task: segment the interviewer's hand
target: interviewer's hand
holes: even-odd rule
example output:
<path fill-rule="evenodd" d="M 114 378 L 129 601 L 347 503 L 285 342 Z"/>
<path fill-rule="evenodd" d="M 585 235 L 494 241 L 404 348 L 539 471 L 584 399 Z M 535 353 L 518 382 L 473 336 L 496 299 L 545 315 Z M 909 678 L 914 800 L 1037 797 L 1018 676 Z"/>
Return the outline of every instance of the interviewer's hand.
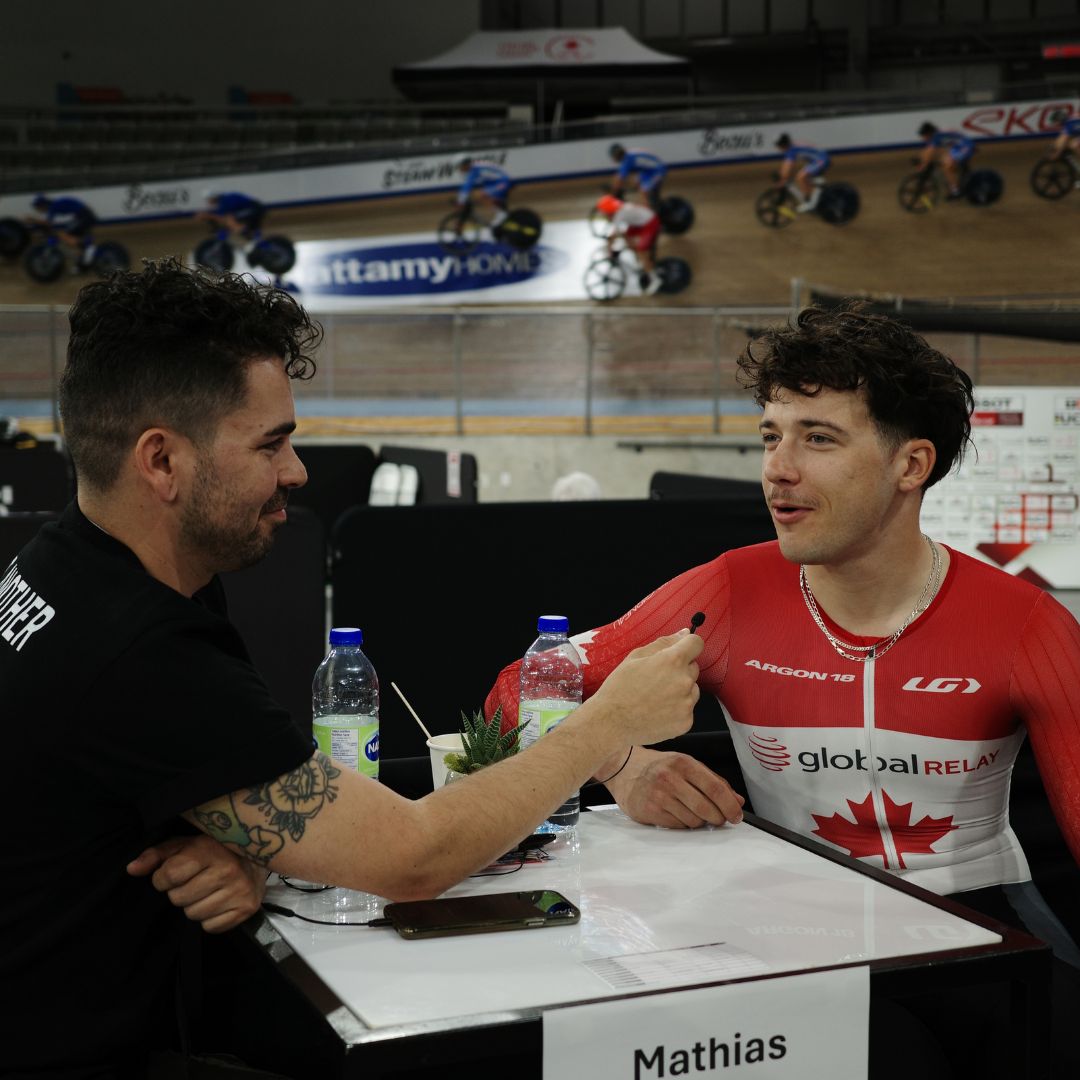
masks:
<path fill-rule="evenodd" d="M 695 828 L 707 824 L 720 825 L 726 822 L 736 823 L 742 820 L 743 797 L 734 791 L 727 782 L 695 758 L 679 753 L 657 751 L 636 746 L 626 766 L 607 786 L 621 808 L 635 821 L 670 828 Z"/>
<path fill-rule="evenodd" d="M 128 873 L 137 877 L 152 874 L 151 882 L 157 891 L 166 893 L 173 904 L 183 909 L 188 919 L 199 922 L 207 933 L 220 933 L 238 926 L 258 910 L 265 893 L 266 870 L 236 855 L 208 836 L 201 835 L 173 838 L 145 850 L 127 866 Z"/>
<path fill-rule="evenodd" d="M 705 645 L 699 636 L 684 630 L 676 634 L 659 638 L 646 646 L 633 650 L 605 680 L 595 697 L 602 698 L 606 706 L 615 711 L 627 744 L 651 744 L 681 735 L 691 728 L 693 721 L 693 710 L 700 694 L 697 684 L 699 669 L 695 660 Z"/>

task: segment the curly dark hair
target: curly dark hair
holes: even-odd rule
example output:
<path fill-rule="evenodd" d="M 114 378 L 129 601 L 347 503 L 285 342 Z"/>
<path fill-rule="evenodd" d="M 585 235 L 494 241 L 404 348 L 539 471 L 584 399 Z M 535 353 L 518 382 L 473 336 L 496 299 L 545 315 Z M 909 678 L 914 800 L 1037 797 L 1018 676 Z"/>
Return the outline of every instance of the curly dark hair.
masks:
<path fill-rule="evenodd" d="M 211 439 L 221 418 L 244 403 L 247 365 L 257 358 L 279 357 L 289 378 L 308 379 L 316 372 L 311 354 L 321 339 L 322 329 L 287 292 L 254 283 L 234 274 L 219 275 L 187 268 L 175 259 L 147 262 L 143 270 L 117 274 L 83 287 L 69 312 L 70 333 L 66 366 L 59 383 L 59 405 L 65 437 L 80 482 L 102 492 L 113 486 L 125 454 L 149 426 L 169 426 L 199 444 Z"/>
<path fill-rule="evenodd" d="M 974 405 L 971 378 L 953 362 L 896 318 L 864 312 L 855 302 L 837 310 L 803 309 L 793 327 L 772 328 L 750 343 L 738 361 L 740 385 L 752 391 L 755 401 L 762 407 L 782 389 L 812 397 L 823 388 L 863 393 L 870 415 L 885 444 L 895 449 L 910 438 L 926 438 L 934 444 L 938 456 L 923 490 L 938 482 L 959 462 L 970 439 L 970 418 Z"/>

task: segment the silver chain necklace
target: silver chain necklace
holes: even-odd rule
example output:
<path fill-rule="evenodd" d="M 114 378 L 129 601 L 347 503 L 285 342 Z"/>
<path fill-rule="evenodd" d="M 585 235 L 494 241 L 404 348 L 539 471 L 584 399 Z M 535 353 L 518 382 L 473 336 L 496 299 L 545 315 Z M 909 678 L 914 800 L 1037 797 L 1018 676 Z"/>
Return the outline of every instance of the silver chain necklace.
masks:
<path fill-rule="evenodd" d="M 930 574 L 914 608 L 903 622 L 884 643 L 865 646 L 851 644 L 836 637 L 825 624 L 813 595 L 806 580 L 805 565 L 800 565 L 799 577 L 800 589 L 807 607 L 816 624 L 839 655 L 852 661 L 864 662 L 881 657 L 892 647 L 907 628 L 929 605 L 938 589 L 941 566 L 941 557 L 938 547 L 925 533 L 924 537 L 931 549 L 933 561 Z"/>

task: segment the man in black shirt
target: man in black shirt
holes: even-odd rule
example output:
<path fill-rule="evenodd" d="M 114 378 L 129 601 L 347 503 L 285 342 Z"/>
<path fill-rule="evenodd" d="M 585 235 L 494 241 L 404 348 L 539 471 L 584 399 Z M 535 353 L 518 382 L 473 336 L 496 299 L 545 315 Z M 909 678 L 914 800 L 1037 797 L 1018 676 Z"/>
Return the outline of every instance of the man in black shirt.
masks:
<path fill-rule="evenodd" d="M 175 982 L 186 919 L 160 890 L 135 873 L 173 852 L 194 892 L 177 891 L 172 900 L 211 931 L 236 922 L 235 889 L 198 884 L 228 879 L 228 865 L 249 867 L 231 881 L 255 880 L 268 869 L 402 899 L 435 896 L 512 847 L 611 756 L 637 743 L 655 743 L 689 729 L 696 692 L 698 636 L 675 635 L 639 651 L 605 682 L 605 688 L 526 754 L 514 757 L 415 802 L 338 765 L 312 746 L 268 692 L 225 614 L 218 573 L 249 565 L 266 553 L 285 518 L 289 493 L 307 478 L 290 440 L 296 426 L 290 380 L 311 375 L 318 330 L 289 295 L 227 275 L 219 279 L 166 262 L 85 286 L 70 313 L 71 332 L 59 403 L 79 495 L 56 524 L 45 526 L 0 576 L 0 694 L 9 733 L 8 788 L 13 812 L 0 856 L 6 887 L 0 903 L 0 980 L 11 992 L 0 1022 L 0 1052 L 6 1075 L 112 1078 L 145 1075 L 149 1058 L 176 1041 Z"/>

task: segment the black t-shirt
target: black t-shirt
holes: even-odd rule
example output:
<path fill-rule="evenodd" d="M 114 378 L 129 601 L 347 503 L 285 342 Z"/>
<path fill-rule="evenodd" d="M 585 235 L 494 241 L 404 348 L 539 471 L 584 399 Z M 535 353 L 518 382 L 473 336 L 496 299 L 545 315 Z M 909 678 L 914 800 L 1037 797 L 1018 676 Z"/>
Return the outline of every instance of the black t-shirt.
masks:
<path fill-rule="evenodd" d="M 57 523 L 46 525 L 0 576 L 0 708 L 7 741 L 6 826 L 0 849 L 0 983 L 9 991 L 0 1015 L 0 1072 L 75 1068 L 115 1061 L 172 1037 L 177 956 L 188 921 L 146 878 L 130 878 L 124 866 L 148 845 L 193 830 L 177 815 L 215 797 L 276 777 L 311 757 L 311 744 L 270 695 L 225 614 L 223 592 L 216 580 L 192 601 L 148 575 L 132 552 L 88 521 L 73 503 Z"/>

